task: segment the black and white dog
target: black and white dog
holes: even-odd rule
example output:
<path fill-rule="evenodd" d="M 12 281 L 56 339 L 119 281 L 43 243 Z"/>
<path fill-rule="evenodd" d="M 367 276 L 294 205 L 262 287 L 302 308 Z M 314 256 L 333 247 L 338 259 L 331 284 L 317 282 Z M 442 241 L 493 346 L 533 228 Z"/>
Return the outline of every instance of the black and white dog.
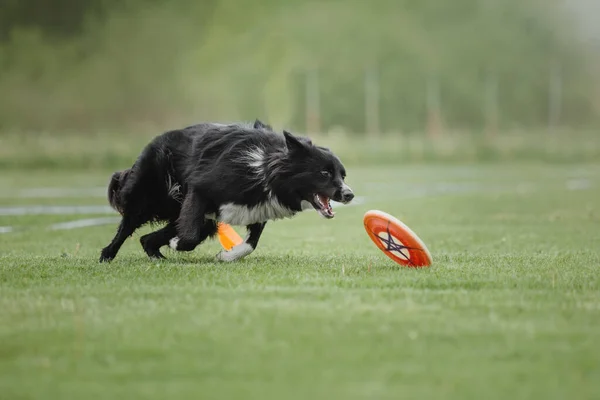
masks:
<path fill-rule="evenodd" d="M 248 233 L 244 242 L 227 251 L 221 251 L 217 256 L 218 260 L 233 261 L 248 255 L 255 249 L 267 221 L 288 218 L 305 209 L 313 208 L 326 218 L 334 217 L 329 199 L 348 204 L 355 195 L 345 182 L 346 172 L 340 160 L 328 149 L 313 145 L 310 139 L 296 136 L 286 131 L 281 135 L 273 132 L 270 126 L 256 120 L 254 124 L 219 124 L 205 123 L 163 133 L 148 144 L 130 169 L 113 173 L 108 190 L 109 203 L 123 216 L 112 242 L 102 250 L 100 261 L 109 261 L 113 259 L 126 239 L 138 228 L 148 222 L 167 222 L 166 227 L 141 237 L 140 242 L 149 257 L 164 258 L 159 249 L 165 245 L 180 251 L 190 251 L 206 239 L 216 235 L 218 222 L 246 226 Z"/>

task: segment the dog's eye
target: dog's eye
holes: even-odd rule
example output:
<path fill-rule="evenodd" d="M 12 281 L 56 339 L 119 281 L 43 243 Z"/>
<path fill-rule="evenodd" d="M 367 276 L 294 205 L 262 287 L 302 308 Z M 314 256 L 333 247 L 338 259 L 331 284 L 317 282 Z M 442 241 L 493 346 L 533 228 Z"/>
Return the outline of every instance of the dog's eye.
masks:
<path fill-rule="evenodd" d="M 331 173 L 329 171 L 323 170 L 322 172 L 321 170 L 321 175 L 324 177 L 328 178 L 331 177 Z"/>

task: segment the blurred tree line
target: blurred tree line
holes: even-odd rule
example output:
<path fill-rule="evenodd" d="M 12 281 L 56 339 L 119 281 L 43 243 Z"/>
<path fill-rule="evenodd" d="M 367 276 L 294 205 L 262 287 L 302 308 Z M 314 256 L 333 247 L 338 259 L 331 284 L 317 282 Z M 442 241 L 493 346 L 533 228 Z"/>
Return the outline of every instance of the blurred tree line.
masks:
<path fill-rule="evenodd" d="M 173 127 L 207 119 L 228 121 L 258 117 L 299 130 L 307 130 L 306 115 L 315 106 L 319 113 L 319 128 L 324 131 L 340 126 L 351 132 L 365 132 L 368 128 L 368 87 L 373 87 L 378 101 L 374 111 L 381 131 L 419 131 L 425 128 L 433 102 L 447 127 L 459 129 L 483 129 L 491 118 L 502 129 L 537 127 L 547 125 L 553 107 L 559 110 L 558 124 L 573 127 L 586 127 L 598 122 L 600 99 L 599 80 L 589 53 L 577 40 L 574 25 L 557 0 L 284 0 L 51 0 L 0 0 L 0 130 L 92 131 L 102 129 L 134 129 L 150 126 Z"/>

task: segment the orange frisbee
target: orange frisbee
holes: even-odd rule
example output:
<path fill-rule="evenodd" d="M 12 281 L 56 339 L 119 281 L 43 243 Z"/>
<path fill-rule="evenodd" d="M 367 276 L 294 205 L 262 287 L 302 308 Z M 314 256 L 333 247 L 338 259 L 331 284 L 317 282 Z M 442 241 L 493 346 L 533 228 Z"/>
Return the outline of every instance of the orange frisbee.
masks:
<path fill-rule="evenodd" d="M 234 246 L 239 244 L 243 242 L 242 238 L 239 235 L 230 225 L 223 223 L 218 223 L 218 237 L 221 244 L 224 249 L 228 251 Z"/>
<path fill-rule="evenodd" d="M 431 265 L 432 259 L 430 252 L 420 238 L 406 225 L 394 217 L 384 212 L 377 210 L 369 210 L 364 216 L 364 226 L 369 236 L 376 245 L 381 250 L 390 258 L 400 265 L 408 267 L 425 267 Z"/>

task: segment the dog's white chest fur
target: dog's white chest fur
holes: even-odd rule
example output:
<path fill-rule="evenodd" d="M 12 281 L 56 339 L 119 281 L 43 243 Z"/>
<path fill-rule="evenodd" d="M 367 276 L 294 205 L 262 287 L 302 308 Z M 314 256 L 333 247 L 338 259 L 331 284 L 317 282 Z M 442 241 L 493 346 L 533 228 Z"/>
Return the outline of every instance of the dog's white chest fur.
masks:
<path fill-rule="evenodd" d="M 268 201 L 252 207 L 230 203 L 222 205 L 219 210 L 219 221 L 229 224 L 244 226 L 256 223 L 286 218 L 290 218 L 294 216 L 295 212 L 280 204 L 277 199 L 272 199 Z M 209 216 L 207 214 L 207 218 L 214 217 L 213 215 Z"/>

